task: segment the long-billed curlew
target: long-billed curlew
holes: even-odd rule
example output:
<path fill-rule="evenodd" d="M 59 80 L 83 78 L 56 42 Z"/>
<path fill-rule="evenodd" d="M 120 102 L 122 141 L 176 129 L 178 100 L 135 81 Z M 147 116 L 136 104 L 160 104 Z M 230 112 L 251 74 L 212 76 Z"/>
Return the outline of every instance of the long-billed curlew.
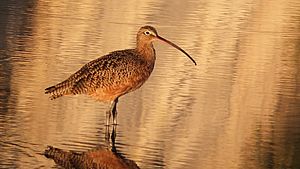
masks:
<path fill-rule="evenodd" d="M 45 93 L 51 95 L 50 98 L 53 99 L 66 95 L 87 94 L 99 101 L 110 101 L 111 103 L 110 109 L 106 112 L 106 125 L 109 125 L 111 116 L 113 116 L 113 124 L 117 124 L 116 118 L 117 114 L 116 107 L 120 96 L 140 88 L 143 83 L 147 80 L 153 70 L 156 58 L 155 51 L 153 44 L 153 40 L 160 40 L 174 47 L 182 52 L 192 60 L 196 66 L 196 63 L 191 56 L 182 49 L 173 43 L 159 36 L 155 28 L 150 26 L 142 26 L 137 33 L 136 45 L 136 49 L 128 49 L 115 51 L 94 60 L 86 64 L 79 70 L 64 81 L 58 84 L 45 89 Z"/>

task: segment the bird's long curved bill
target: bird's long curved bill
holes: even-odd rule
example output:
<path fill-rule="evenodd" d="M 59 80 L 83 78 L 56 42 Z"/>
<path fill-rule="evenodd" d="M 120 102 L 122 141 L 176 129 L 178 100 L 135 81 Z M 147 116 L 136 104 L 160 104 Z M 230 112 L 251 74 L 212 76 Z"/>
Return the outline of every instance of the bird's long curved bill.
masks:
<path fill-rule="evenodd" d="M 192 63 L 193 62 L 196 66 L 197 64 L 193 58 L 186 52 L 181 48 L 175 44 L 168 40 L 160 36 L 157 36 L 157 40 L 158 39 L 174 47 L 182 52 L 190 59 L 191 59 Z"/>

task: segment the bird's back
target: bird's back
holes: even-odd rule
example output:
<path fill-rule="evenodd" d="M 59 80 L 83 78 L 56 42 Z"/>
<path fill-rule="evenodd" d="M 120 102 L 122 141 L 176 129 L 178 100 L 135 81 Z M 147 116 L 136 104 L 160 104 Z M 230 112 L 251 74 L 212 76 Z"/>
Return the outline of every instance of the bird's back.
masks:
<path fill-rule="evenodd" d="M 46 89 L 45 93 L 49 93 L 51 99 L 54 99 L 64 95 L 87 94 L 93 96 L 98 100 L 105 101 L 109 101 L 124 94 L 134 90 L 138 88 L 147 80 L 151 73 L 153 69 L 154 65 L 154 59 L 152 62 L 146 61 L 143 57 L 139 56 L 135 49 L 129 49 L 125 50 L 115 51 L 107 55 L 101 57 L 90 62 L 85 65 L 79 70 L 64 81 L 54 86 L 52 86 Z"/>

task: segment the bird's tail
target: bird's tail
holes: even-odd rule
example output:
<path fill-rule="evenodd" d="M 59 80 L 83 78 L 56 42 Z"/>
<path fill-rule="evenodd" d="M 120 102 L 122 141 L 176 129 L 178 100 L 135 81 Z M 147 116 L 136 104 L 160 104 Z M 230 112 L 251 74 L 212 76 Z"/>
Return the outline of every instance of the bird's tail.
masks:
<path fill-rule="evenodd" d="M 50 98 L 51 100 L 55 99 L 64 95 L 70 94 L 70 84 L 68 80 L 64 81 L 56 85 L 49 87 L 45 89 L 45 94 L 50 94 Z"/>

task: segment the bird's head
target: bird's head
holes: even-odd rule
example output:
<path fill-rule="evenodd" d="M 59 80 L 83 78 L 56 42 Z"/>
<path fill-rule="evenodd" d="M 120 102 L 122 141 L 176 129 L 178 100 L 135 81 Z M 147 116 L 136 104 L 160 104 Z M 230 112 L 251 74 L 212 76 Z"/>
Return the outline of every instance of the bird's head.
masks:
<path fill-rule="evenodd" d="M 155 40 L 159 40 L 164 42 L 170 45 L 184 53 L 196 66 L 196 63 L 194 59 L 186 52 L 181 48 L 175 44 L 168 40 L 158 35 L 158 34 L 155 28 L 151 26 L 144 26 L 140 28 L 137 35 L 137 47 L 142 47 L 142 48 L 147 46 L 151 46 L 152 48 L 152 42 Z"/>
<path fill-rule="evenodd" d="M 144 26 L 140 28 L 137 35 L 137 41 L 139 42 L 146 43 L 150 43 L 154 41 L 158 36 L 158 34 L 155 28 L 151 26 Z"/>

